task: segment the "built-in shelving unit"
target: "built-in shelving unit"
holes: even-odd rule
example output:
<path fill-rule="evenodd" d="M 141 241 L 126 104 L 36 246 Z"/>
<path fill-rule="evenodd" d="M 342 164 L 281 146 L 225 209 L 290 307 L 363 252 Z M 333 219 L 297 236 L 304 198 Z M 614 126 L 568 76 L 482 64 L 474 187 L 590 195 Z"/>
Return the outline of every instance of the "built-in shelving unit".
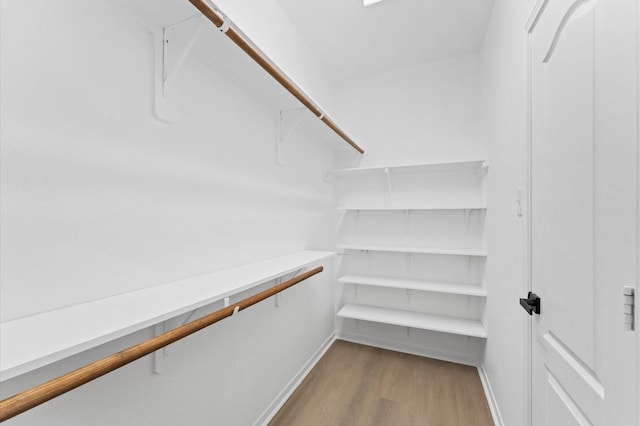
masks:
<path fill-rule="evenodd" d="M 410 347 L 414 350 L 424 344 L 426 353 L 451 354 L 463 347 L 476 355 L 466 353 L 452 359 L 469 360 L 481 353 L 481 345 L 466 341 L 456 343 L 451 336 L 486 339 L 487 333 L 480 319 L 487 295 L 483 280 L 486 251 L 483 237 L 484 219 L 488 208 L 484 191 L 484 177 L 488 171 L 488 162 L 485 158 L 468 160 L 341 169 L 335 171 L 342 214 L 337 247 L 338 253 L 344 254 L 337 281 L 344 288 L 353 287 L 355 291 L 343 291 L 337 311 L 339 334 L 349 339 L 392 347 Z M 429 332 L 429 343 L 419 342 L 421 335 L 415 336 L 399 330 L 396 336 L 390 328 L 358 327 L 360 321 L 401 327 Z M 396 254 L 406 254 L 406 261 L 402 261 Z"/>
<path fill-rule="evenodd" d="M 166 284 L 140 290 L 36 315 L 0 323 L 0 334 L 2 341 L 0 348 L 0 380 L 6 380 L 148 327 L 235 295 L 289 274 L 333 260 L 334 253 L 322 251 L 301 251 Z"/>
<path fill-rule="evenodd" d="M 401 310 L 351 304 L 346 304 L 338 313 L 339 317 L 394 325 L 419 329 L 441 332 L 473 337 L 486 338 L 487 334 L 485 328 L 479 320 L 473 320 L 427 314 Z"/>

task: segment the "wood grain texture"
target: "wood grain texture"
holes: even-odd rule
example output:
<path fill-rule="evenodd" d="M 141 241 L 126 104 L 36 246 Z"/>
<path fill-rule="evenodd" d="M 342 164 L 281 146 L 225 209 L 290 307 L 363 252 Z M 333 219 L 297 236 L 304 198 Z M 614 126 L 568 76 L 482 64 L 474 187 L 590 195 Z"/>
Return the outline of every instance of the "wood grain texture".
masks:
<path fill-rule="evenodd" d="M 476 368 L 337 340 L 269 424 L 273 426 L 288 425 L 418 425 L 475 426 L 494 425 Z"/>

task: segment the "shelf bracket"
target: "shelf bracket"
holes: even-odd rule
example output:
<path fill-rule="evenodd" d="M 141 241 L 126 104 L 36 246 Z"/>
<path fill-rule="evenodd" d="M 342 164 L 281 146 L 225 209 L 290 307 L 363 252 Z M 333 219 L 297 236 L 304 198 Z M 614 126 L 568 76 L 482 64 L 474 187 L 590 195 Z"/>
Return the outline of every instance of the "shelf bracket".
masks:
<path fill-rule="evenodd" d="M 383 171 L 385 178 L 386 187 L 385 185 L 386 192 L 385 190 L 387 205 L 391 202 L 392 187 L 391 174 L 389 168 L 385 167 Z"/>
<path fill-rule="evenodd" d="M 489 165 L 489 161 L 483 161 L 480 168 L 479 172 L 479 176 L 482 177 L 487 175 L 488 173 Z"/>
<path fill-rule="evenodd" d="M 372 260 L 372 251 L 370 250 L 361 250 L 361 252 L 367 256 L 367 267 L 370 271 L 371 268 Z"/>
<path fill-rule="evenodd" d="M 407 287 L 406 291 L 407 301 L 407 305 L 410 306 L 411 304 L 411 289 L 408 289 Z"/>
<path fill-rule="evenodd" d="M 354 286 L 354 298 L 357 302 L 358 296 L 359 286 L 360 285 L 356 284 Z"/>
<path fill-rule="evenodd" d="M 170 107 L 167 101 L 168 93 L 172 84 L 182 67 L 204 27 L 202 15 L 199 14 L 169 26 L 155 33 L 155 114 L 158 119 L 170 123 L 176 113 Z"/>
<path fill-rule="evenodd" d="M 276 307 L 280 307 L 282 303 L 282 301 L 281 296 L 283 292 L 280 292 L 275 295 L 275 305 Z M 293 272 L 290 278 L 288 279 L 291 279 L 299 275 L 302 270 L 302 268 L 300 268 Z M 275 279 L 275 284 L 276 286 L 282 283 L 283 279 L 283 277 L 278 277 L 276 278 Z"/>
<path fill-rule="evenodd" d="M 175 363 L 178 343 L 176 342 L 160 349 L 154 352 L 154 364 L 153 369 L 154 373 L 161 374 L 169 370 Z M 155 335 L 157 336 L 176 328 L 181 325 L 178 318 L 171 318 L 155 325 Z M 191 313 L 195 312 L 195 310 Z"/>
<path fill-rule="evenodd" d="M 471 209 L 465 209 L 464 212 L 464 216 L 466 227 L 466 232 L 468 233 L 470 229 L 470 225 Z"/>
<path fill-rule="evenodd" d="M 410 252 L 406 252 L 405 254 L 406 258 L 406 262 L 407 270 L 410 270 L 411 268 L 412 253 Z"/>
<path fill-rule="evenodd" d="M 410 327 L 406 327 L 406 334 L 408 339 L 410 336 L 410 332 L 411 328 Z"/>
<path fill-rule="evenodd" d="M 184 320 L 183 320 L 181 325 L 184 325 L 191 321 L 195 315 L 197 311 L 197 309 L 195 309 L 189 313 Z"/>
<path fill-rule="evenodd" d="M 469 276 L 471 267 L 471 260 L 472 256 L 471 255 L 467 255 L 467 266 L 466 270 L 467 276 Z"/>
<path fill-rule="evenodd" d="M 277 292 L 275 299 L 275 305 L 276 307 L 280 307 L 281 301 L 281 296 L 282 292 L 278 293 Z M 277 285 L 281 284 L 283 278 L 279 277 L 277 279 L 276 277 L 275 284 Z"/>
<path fill-rule="evenodd" d="M 405 223 L 405 233 L 408 234 L 410 229 L 410 218 L 411 210 L 403 210 Z"/>
<path fill-rule="evenodd" d="M 356 231 L 357 232 L 359 224 L 360 216 L 360 210 L 355 210 L 354 219 L 354 231 Z"/>
<path fill-rule="evenodd" d="M 284 165 L 286 161 L 284 150 L 285 144 L 295 130 L 301 123 L 304 119 L 308 118 L 309 115 L 306 108 L 294 108 L 296 109 L 284 110 L 280 110 L 277 123 L 276 148 L 276 163 L 279 165 Z"/>
<path fill-rule="evenodd" d="M 158 374 L 161 374 L 167 371 L 175 364 L 178 342 L 176 342 L 160 349 L 154 352 L 154 362 L 153 371 Z M 155 325 L 154 329 L 156 337 L 157 336 L 186 324 L 192 321 L 198 310 L 197 308 L 185 315 L 184 314 L 164 321 Z M 225 307 L 228 306 L 229 297 L 224 299 Z"/>

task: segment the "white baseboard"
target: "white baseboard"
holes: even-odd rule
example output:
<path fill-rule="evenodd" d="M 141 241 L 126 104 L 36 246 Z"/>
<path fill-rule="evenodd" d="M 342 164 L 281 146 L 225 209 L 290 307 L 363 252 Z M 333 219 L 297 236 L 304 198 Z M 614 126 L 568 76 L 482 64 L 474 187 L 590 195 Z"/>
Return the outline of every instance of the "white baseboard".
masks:
<path fill-rule="evenodd" d="M 331 346 L 336 339 L 336 332 L 332 333 L 298 372 L 282 391 L 256 421 L 253 426 L 266 426 L 272 419 L 302 382 L 325 353 Z"/>
<path fill-rule="evenodd" d="M 493 419 L 495 426 L 502 426 L 504 425 L 495 396 L 491 387 L 489 379 L 483 364 L 482 363 L 477 367 L 480 378 L 485 394 Z"/>
<path fill-rule="evenodd" d="M 462 354 L 456 352 L 444 351 L 443 350 L 405 344 L 389 340 L 347 332 L 339 331 L 336 337 L 338 339 L 374 347 L 426 357 L 476 367 L 479 365 L 479 359 L 472 357 L 466 357 Z"/>

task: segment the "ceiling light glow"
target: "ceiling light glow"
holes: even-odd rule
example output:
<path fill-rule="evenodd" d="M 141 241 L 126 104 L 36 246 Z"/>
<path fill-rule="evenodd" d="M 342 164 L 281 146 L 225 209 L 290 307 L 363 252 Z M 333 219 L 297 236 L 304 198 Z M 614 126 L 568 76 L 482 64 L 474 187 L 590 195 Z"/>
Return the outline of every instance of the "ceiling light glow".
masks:
<path fill-rule="evenodd" d="M 363 4 L 365 7 L 379 2 L 383 0 L 363 0 Z"/>

